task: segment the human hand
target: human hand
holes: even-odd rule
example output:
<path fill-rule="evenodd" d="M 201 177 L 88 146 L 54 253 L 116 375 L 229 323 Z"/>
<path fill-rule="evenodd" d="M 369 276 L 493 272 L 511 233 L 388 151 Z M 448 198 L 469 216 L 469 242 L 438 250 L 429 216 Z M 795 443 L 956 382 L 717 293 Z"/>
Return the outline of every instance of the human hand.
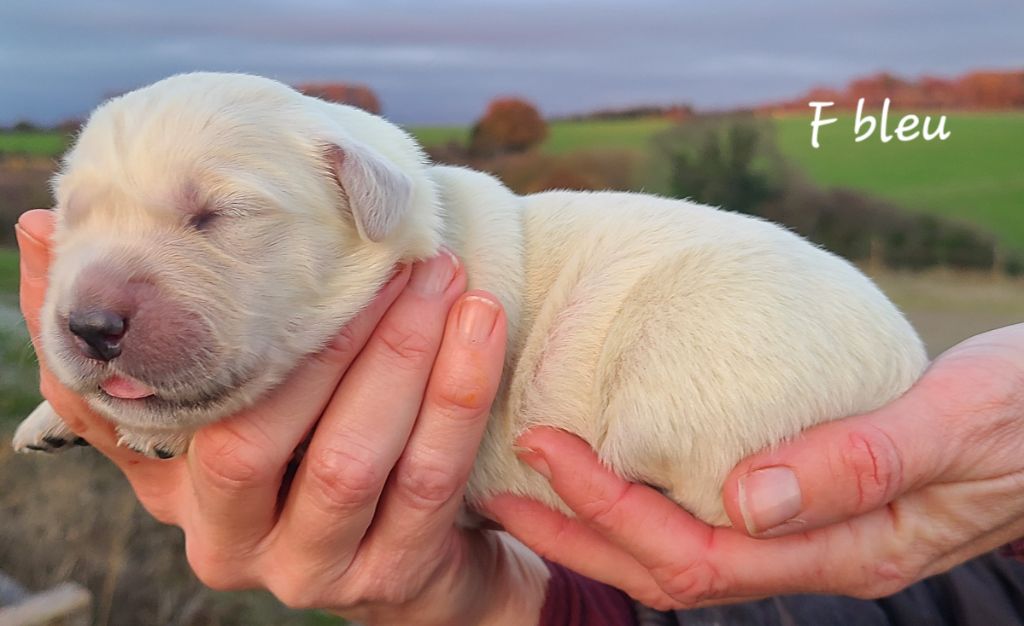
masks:
<path fill-rule="evenodd" d="M 455 524 L 462 494 L 500 377 L 507 325 L 497 300 L 482 291 L 463 295 L 467 278 L 454 259 L 444 254 L 411 268 L 402 268 L 372 303 L 320 353 L 305 360 L 287 382 L 249 410 L 198 431 L 186 457 L 163 461 L 145 458 L 119 446 L 111 425 L 60 384 L 41 362 L 42 392 L 71 429 L 120 466 L 146 509 L 159 520 L 184 529 L 189 562 L 203 583 L 218 589 L 267 588 L 291 607 L 331 609 L 365 623 L 445 624 L 516 623 L 540 609 L 548 572 L 541 561 L 503 533 L 459 529 Z M 21 251 L 21 305 L 34 343 L 39 333 L 39 311 L 46 287 L 53 216 L 46 210 L 23 214 L 16 231 Z M 315 427 L 306 451 L 292 478 L 287 470 L 294 451 Z"/>
<path fill-rule="evenodd" d="M 520 437 L 521 458 L 545 476 L 578 517 L 571 520 L 532 501 L 503 494 L 488 504 L 488 513 L 539 554 L 620 589 L 656 608 L 678 608 L 743 601 L 782 593 L 817 592 L 872 598 L 889 595 L 918 580 L 942 571 L 1024 535 L 1024 323 L 975 336 L 942 354 L 907 394 L 875 412 L 817 426 L 787 444 L 744 460 L 729 474 L 722 496 L 734 528 L 714 528 L 700 522 L 651 488 L 625 482 L 602 466 L 586 442 L 553 429 L 535 429 Z"/>

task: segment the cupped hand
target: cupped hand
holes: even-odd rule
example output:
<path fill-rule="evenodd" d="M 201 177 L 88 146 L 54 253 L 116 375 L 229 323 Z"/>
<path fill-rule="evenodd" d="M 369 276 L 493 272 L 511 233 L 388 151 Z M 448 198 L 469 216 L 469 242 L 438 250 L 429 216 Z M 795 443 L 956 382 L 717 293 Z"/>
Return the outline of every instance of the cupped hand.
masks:
<path fill-rule="evenodd" d="M 713 528 L 697 520 L 651 488 L 625 482 L 602 466 L 589 446 L 573 436 L 551 429 L 535 429 L 520 437 L 521 458 L 545 476 L 578 517 L 569 519 L 535 502 L 512 496 L 499 496 L 488 504 L 489 513 L 539 554 L 627 592 L 653 607 L 674 608 L 733 602 L 786 593 L 819 592 L 871 598 L 884 596 L 1024 535 L 1024 323 L 975 336 L 941 355 L 908 393 L 877 411 L 814 427 L 792 442 L 740 462 L 725 483 L 723 497 L 733 528 Z"/>
<path fill-rule="evenodd" d="M 143 505 L 156 518 L 184 529 L 189 563 L 203 582 L 217 589 L 267 588 L 289 606 L 327 608 L 367 623 L 445 624 L 512 623 L 540 609 L 547 572 L 542 562 L 502 532 L 462 530 L 455 525 L 464 489 L 500 378 L 507 324 L 497 300 L 482 291 L 465 294 L 466 276 L 452 255 L 443 255 L 397 272 L 369 307 L 341 331 L 324 351 L 303 361 L 287 382 L 250 410 L 199 430 L 186 457 L 165 461 L 147 459 L 117 445 L 112 427 L 41 365 L 42 392 L 70 427 L 122 468 Z M 16 230 L 21 250 L 21 303 L 34 343 L 38 335 L 40 308 L 46 288 L 52 213 L 34 210 L 23 215 Z M 292 477 L 289 467 L 294 452 L 313 430 L 307 448 Z"/>

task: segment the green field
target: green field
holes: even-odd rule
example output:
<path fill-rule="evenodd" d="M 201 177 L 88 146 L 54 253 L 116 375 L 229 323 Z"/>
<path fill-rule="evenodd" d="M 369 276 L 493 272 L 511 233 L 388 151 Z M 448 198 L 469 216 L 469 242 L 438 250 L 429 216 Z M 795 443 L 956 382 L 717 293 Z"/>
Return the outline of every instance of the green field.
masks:
<path fill-rule="evenodd" d="M 0 154 L 24 154 L 36 156 L 56 156 L 63 152 L 69 139 L 65 134 L 51 131 L 31 131 L 29 132 L 0 132 Z"/>
<path fill-rule="evenodd" d="M 562 154 L 575 151 L 597 148 L 608 149 L 633 149 L 641 151 L 648 150 L 651 137 L 657 133 L 669 127 L 671 123 L 665 119 L 647 118 L 626 120 L 605 120 L 580 122 L 554 121 L 549 126 L 549 135 L 543 145 L 545 151 L 552 154 Z M 469 131 L 466 127 L 454 126 L 440 126 L 436 127 L 411 127 L 407 129 L 425 146 L 441 145 L 450 141 L 468 143 Z"/>
<path fill-rule="evenodd" d="M 813 181 L 826 186 L 841 186 L 867 191 L 892 200 L 903 206 L 971 222 L 998 236 L 1008 245 L 1024 251 L 1024 113 L 996 113 L 974 114 L 961 113 L 948 117 L 946 127 L 951 134 L 947 140 L 926 142 L 920 139 L 905 143 L 896 140 L 883 144 L 877 134 L 861 143 L 854 142 L 852 116 L 820 130 L 820 149 L 813 149 L 810 144 L 809 118 L 801 115 L 776 119 L 777 139 L 781 150 L 807 173 Z M 896 122 L 890 121 L 890 131 Z"/>

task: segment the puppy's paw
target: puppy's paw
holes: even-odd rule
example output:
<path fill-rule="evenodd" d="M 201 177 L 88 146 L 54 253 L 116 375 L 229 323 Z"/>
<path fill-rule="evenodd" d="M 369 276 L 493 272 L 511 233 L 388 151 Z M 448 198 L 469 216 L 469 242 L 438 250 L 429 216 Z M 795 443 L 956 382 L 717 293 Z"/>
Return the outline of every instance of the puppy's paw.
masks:
<path fill-rule="evenodd" d="M 75 446 L 89 446 L 88 442 L 74 434 L 56 413 L 48 402 L 44 401 L 18 426 L 12 442 L 15 451 L 22 453 L 27 452 L 39 452 L 52 453 L 62 451 Z"/>
<path fill-rule="evenodd" d="M 191 433 L 155 433 L 133 432 L 118 426 L 117 431 L 119 437 L 118 445 L 125 447 L 151 458 L 162 459 L 169 459 L 182 455 L 187 451 L 191 437 Z"/>

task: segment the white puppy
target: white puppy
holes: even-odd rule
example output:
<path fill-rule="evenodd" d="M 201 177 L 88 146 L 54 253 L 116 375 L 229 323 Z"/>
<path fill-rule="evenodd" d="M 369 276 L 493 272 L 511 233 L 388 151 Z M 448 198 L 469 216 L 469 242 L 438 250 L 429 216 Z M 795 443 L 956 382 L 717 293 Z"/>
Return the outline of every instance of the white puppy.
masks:
<path fill-rule="evenodd" d="M 469 502 L 507 490 L 565 509 L 546 481 L 522 465 L 513 453 L 513 439 L 527 427 L 546 423 L 585 438 L 611 468 L 628 479 L 658 486 L 687 509 L 712 524 L 728 523 L 720 499 L 721 484 L 736 461 L 817 423 L 874 409 L 906 391 L 927 364 L 921 341 L 897 309 L 853 266 L 774 224 L 692 203 L 637 194 L 553 192 L 518 197 L 485 173 L 428 164 L 420 148 L 404 131 L 363 111 L 306 97 L 282 84 L 255 76 L 200 73 L 173 77 L 108 102 L 94 112 L 56 179 L 56 255 L 42 317 L 44 356 L 59 378 L 116 423 L 125 445 L 162 457 L 182 453 L 195 429 L 254 402 L 368 303 L 399 261 L 430 257 L 444 243 L 463 260 L 471 287 L 491 291 L 503 302 L 511 329 L 505 377 L 466 493 Z M 72 436 L 45 402 L 21 427 L 14 442 L 19 449 L 59 448 Z"/>

